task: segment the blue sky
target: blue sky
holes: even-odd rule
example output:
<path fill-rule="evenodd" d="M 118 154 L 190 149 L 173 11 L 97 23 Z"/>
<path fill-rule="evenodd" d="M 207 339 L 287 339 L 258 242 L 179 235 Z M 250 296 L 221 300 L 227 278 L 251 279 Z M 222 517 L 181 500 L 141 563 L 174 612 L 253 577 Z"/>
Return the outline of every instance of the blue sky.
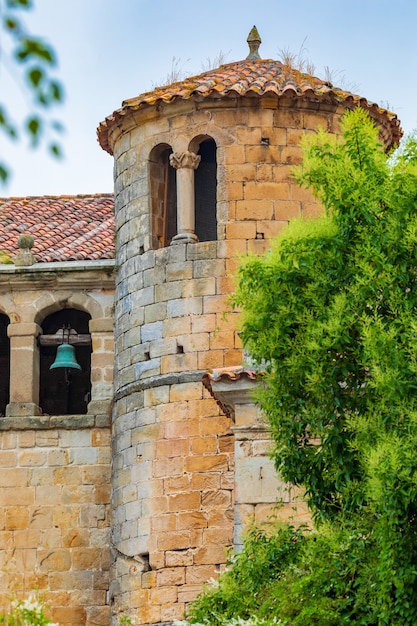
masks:
<path fill-rule="evenodd" d="M 244 59 L 247 54 L 246 36 L 255 23 L 262 38 L 260 53 L 263 58 L 279 58 L 280 51 L 302 52 L 315 66 L 315 74 L 323 78 L 326 65 L 330 68 L 334 82 L 396 112 L 406 133 L 417 127 L 417 2 L 411 0 L 318 0 L 186 0 L 35 0 L 35 9 L 26 15 L 26 24 L 34 34 L 41 34 L 54 46 L 59 60 L 58 75 L 64 84 L 66 95 L 65 103 L 55 114 L 67 128 L 63 140 L 65 158 L 57 163 L 43 152 L 28 149 L 24 140 L 14 146 L 0 136 L 0 153 L 12 169 L 11 182 L 0 190 L 0 196 L 91 193 L 112 192 L 112 158 L 101 150 L 96 141 L 96 128 L 99 122 L 121 105 L 122 100 L 133 97 L 162 83 L 170 71 L 174 60 L 188 74 L 200 73 L 209 58 L 213 60 L 222 50 L 228 62 Z M 7 103 L 18 118 L 25 115 L 25 102 L 3 69 L 0 74 L 0 100 Z"/>

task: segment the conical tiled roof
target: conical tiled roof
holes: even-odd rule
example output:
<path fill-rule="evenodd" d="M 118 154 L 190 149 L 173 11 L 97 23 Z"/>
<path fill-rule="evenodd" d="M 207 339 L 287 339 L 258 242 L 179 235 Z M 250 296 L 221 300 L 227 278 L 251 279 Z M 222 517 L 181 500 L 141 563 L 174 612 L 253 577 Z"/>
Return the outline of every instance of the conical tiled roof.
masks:
<path fill-rule="evenodd" d="M 130 113 L 144 108 L 156 106 L 160 103 L 171 103 L 180 99 L 185 100 L 192 98 L 224 98 L 240 96 L 248 96 L 263 97 L 271 94 L 280 97 L 284 95 L 344 104 L 348 108 L 359 105 L 367 109 L 376 122 L 385 129 L 384 139 L 387 146 L 399 143 L 402 133 L 399 120 L 395 114 L 360 96 L 336 87 L 328 82 L 293 68 L 276 60 L 249 59 L 220 66 L 220 67 L 169 85 L 161 87 L 124 101 L 121 107 L 108 116 L 98 127 L 98 139 L 102 148 L 112 155 L 112 148 L 109 144 L 109 130 Z"/>

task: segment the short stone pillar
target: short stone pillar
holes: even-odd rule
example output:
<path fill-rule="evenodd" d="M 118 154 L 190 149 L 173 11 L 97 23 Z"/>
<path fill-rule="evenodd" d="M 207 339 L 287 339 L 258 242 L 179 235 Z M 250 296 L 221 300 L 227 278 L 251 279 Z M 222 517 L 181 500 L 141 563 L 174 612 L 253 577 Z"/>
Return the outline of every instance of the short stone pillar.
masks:
<path fill-rule="evenodd" d="M 7 332 L 10 339 L 10 402 L 6 408 L 6 416 L 24 416 L 41 415 L 39 404 L 39 389 L 40 371 L 39 352 L 36 339 L 41 332 L 40 326 L 35 323 L 12 323 L 8 325 Z"/>
<path fill-rule="evenodd" d="M 109 318 L 103 318 L 101 319 L 91 319 L 89 323 L 89 328 L 91 335 L 92 343 L 91 366 L 91 400 L 88 406 L 88 413 L 96 415 L 108 413 L 113 392 L 114 350 L 114 337 L 113 320 Z"/>
<path fill-rule="evenodd" d="M 170 163 L 177 171 L 177 234 L 173 238 L 171 244 L 182 243 L 193 243 L 199 241 L 195 233 L 195 207 L 194 184 L 194 170 L 196 170 L 202 158 L 189 150 L 181 153 L 175 153 L 170 155 Z"/>

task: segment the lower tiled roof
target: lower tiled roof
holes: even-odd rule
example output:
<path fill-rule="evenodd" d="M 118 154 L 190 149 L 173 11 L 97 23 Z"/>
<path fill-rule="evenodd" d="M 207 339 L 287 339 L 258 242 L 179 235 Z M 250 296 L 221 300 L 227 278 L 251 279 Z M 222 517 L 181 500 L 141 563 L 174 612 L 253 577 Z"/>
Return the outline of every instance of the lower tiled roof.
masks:
<path fill-rule="evenodd" d="M 114 257 L 114 205 L 113 194 L 96 194 L 92 195 L 60 196 L 43 196 L 0 198 L 0 249 L 10 254 L 12 258 L 19 252 L 18 239 L 21 234 L 33 235 L 35 241 L 32 251 L 36 262 L 43 262 L 110 259 Z"/>

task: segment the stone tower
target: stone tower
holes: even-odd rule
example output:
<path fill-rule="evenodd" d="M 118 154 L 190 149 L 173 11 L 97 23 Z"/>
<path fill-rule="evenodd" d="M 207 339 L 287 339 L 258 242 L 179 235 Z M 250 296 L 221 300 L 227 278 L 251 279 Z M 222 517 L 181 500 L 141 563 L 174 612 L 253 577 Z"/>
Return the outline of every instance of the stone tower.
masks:
<path fill-rule="evenodd" d="M 225 548 L 236 542 L 244 515 L 251 514 L 260 519 L 273 502 L 267 487 L 261 498 L 262 467 L 267 466 L 265 436 L 258 433 L 254 408 L 246 392 L 250 371 L 238 368 L 243 363 L 235 313 L 224 317 L 239 255 L 249 253 L 262 254 L 291 218 L 321 211 L 311 194 L 295 185 L 290 169 L 301 160 L 300 138 L 321 126 L 336 134 L 345 109 L 362 105 L 380 126 L 381 138 L 388 148 L 401 137 L 397 117 L 360 97 L 273 60 L 262 60 L 259 55 L 260 36 L 254 28 L 248 39 L 250 54 L 245 59 L 127 100 L 98 127 L 100 145 L 114 157 L 117 266 L 115 317 L 115 389 L 113 418 L 112 497 L 112 555 L 110 599 L 114 614 L 125 610 L 140 623 L 159 623 L 182 617 L 186 605 L 226 562 Z M 201 381 L 209 369 L 212 381 L 220 380 L 233 391 L 231 401 L 218 404 Z M 239 483 L 253 477 L 250 489 Z M 249 462 L 258 455 L 264 465 Z M 252 467 L 260 468 L 256 479 Z M 235 471 L 235 465 L 248 471 Z"/>

